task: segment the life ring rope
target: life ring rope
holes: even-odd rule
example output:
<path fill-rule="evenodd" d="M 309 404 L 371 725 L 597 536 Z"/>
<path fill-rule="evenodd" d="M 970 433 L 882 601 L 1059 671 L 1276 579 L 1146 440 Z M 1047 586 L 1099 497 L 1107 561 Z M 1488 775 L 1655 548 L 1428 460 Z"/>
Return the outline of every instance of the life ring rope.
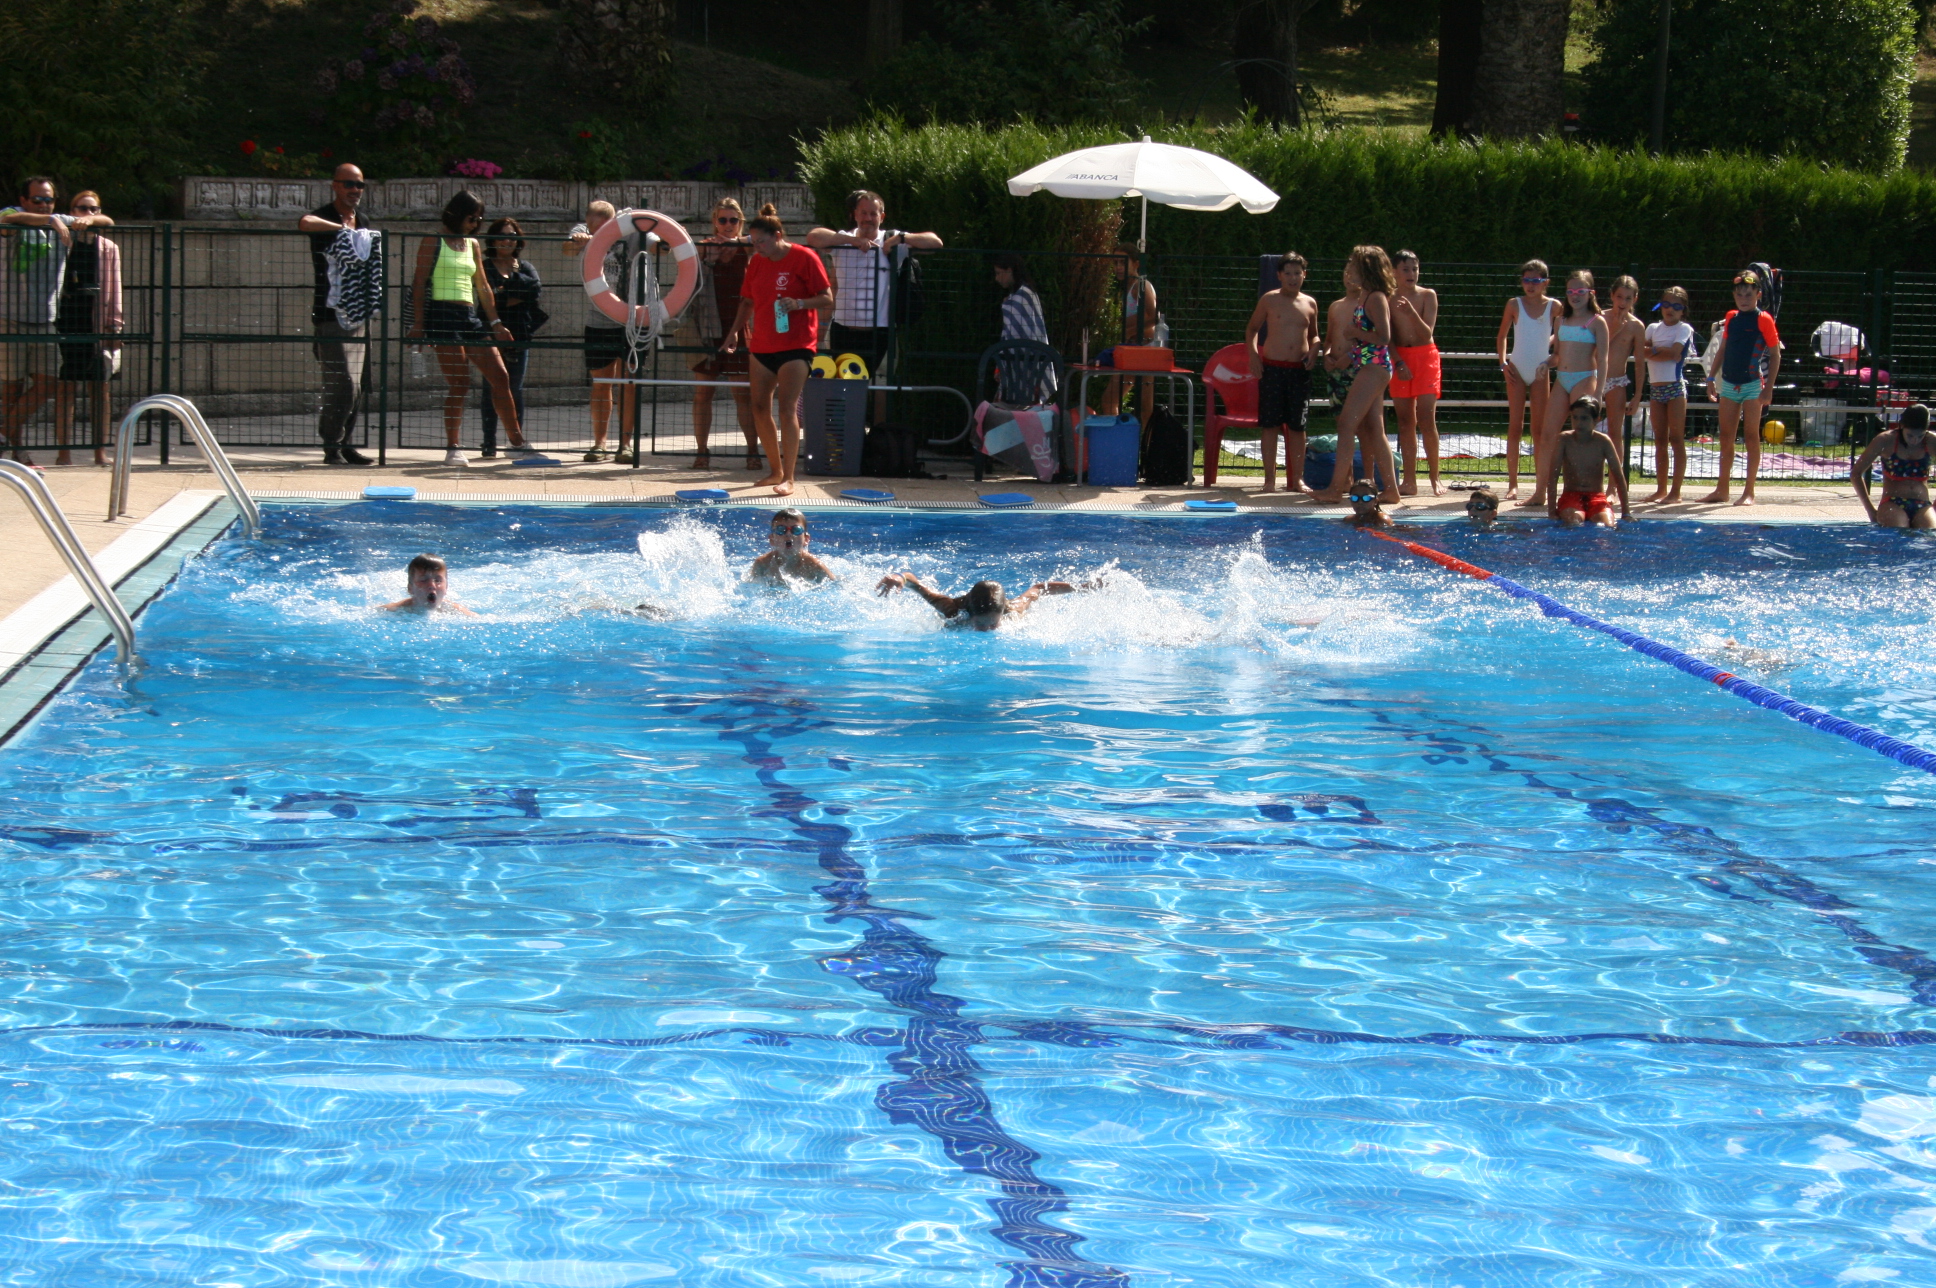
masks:
<path fill-rule="evenodd" d="M 595 231 L 582 251 L 583 287 L 593 307 L 615 322 L 659 334 L 688 307 L 699 285 L 698 247 L 686 229 L 673 218 L 653 210 L 626 209 Z M 633 306 L 620 296 L 605 276 L 603 261 L 620 236 L 642 234 L 646 250 L 656 241 L 669 249 L 676 268 L 675 282 L 662 296 Z"/>

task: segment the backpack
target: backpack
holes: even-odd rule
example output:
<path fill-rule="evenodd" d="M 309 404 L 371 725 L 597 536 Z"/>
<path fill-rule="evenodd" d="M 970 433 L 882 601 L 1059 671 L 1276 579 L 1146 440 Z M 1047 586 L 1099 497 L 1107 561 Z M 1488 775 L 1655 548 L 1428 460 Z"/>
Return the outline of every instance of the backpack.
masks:
<path fill-rule="evenodd" d="M 1193 465 L 1189 433 L 1165 404 L 1154 407 L 1145 429 L 1141 455 L 1141 471 L 1146 484 L 1158 487 L 1186 486 L 1193 481 Z"/>
<path fill-rule="evenodd" d="M 919 462 L 920 434 L 914 427 L 890 423 L 873 426 L 867 430 L 862 453 L 860 474 L 878 478 L 930 478 Z"/>
<path fill-rule="evenodd" d="M 908 326 L 920 322 L 925 312 L 925 296 L 922 281 L 922 272 L 918 257 L 909 252 L 898 269 L 894 305 L 893 321 L 898 325 Z"/>
<path fill-rule="evenodd" d="M 1781 271 L 1764 262 L 1752 262 L 1747 269 L 1755 273 L 1761 288 L 1761 308 L 1778 319 L 1782 301 L 1783 283 Z"/>

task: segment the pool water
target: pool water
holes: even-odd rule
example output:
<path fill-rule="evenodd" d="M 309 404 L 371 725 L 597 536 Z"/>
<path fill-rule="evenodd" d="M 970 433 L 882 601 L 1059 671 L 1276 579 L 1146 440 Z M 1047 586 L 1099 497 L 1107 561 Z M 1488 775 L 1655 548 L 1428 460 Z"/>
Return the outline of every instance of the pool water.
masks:
<path fill-rule="evenodd" d="M 270 508 L 263 538 L 218 544 L 140 622 L 148 665 L 129 683 L 97 661 L 1 759 L 6 1003 L 0 1018 L 0 1283 L 27 1285 L 567 1285 L 1339 1285 L 1936 1285 L 1936 781 L 1739 700 L 1339 525 L 1307 519 L 823 512 L 812 527 L 841 584 L 776 592 L 736 580 L 765 539 L 762 512 L 375 505 Z M 1872 529 L 1637 524 L 1618 533 L 1426 529 L 1413 536 L 1840 714 L 1936 746 L 1936 687 L 1925 677 L 1935 544 Z M 1107 573 L 1102 591 L 1047 599 L 1013 631 L 953 632 L 913 596 L 875 597 L 878 576 L 906 566 L 948 585 Z M 423 549 L 443 552 L 476 619 L 372 616 Z M 613 611 L 643 601 L 674 611 L 665 623 Z"/>

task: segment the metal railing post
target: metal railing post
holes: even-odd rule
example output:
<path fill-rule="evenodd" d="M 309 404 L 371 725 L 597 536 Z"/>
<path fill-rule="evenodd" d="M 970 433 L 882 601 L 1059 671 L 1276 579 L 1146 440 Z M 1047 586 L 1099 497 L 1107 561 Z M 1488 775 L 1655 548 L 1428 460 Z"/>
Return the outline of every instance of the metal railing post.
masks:
<path fill-rule="evenodd" d="M 161 267 L 160 360 L 160 393 L 173 394 L 172 338 L 173 330 L 171 324 L 175 309 L 173 273 L 174 247 L 172 224 L 164 222 L 161 226 Z M 170 463 L 170 434 L 164 419 L 158 437 L 159 463 L 164 466 Z"/>
<path fill-rule="evenodd" d="M 157 394 L 140 400 L 130 407 L 121 420 L 117 431 L 115 460 L 110 478 L 110 492 L 107 522 L 114 522 L 127 513 L 131 467 L 130 452 L 134 424 L 148 410 L 166 411 L 181 420 L 202 451 L 205 459 L 242 515 L 248 534 L 252 537 L 259 534 L 261 527 L 260 512 L 207 423 L 193 403 L 177 395 Z"/>
<path fill-rule="evenodd" d="M 99 572 L 39 474 L 15 462 L 0 460 L 0 481 L 10 486 L 20 495 L 90 601 L 106 620 L 116 640 L 121 662 L 130 666 L 136 659 L 133 622 Z"/>

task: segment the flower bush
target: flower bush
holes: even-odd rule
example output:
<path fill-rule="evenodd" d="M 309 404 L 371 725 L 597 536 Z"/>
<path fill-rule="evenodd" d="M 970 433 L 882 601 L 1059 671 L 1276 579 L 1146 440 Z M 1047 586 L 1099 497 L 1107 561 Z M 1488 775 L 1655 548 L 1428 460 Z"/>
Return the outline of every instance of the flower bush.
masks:
<path fill-rule="evenodd" d="M 485 179 L 494 179 L 503 174 L 503 167 L 486 160 L 476 159 L 467 159 L 453 163 L 448 170 L 449 175 Z"/>
<path fill-rule="evenodd" d="M 326 62 L 317 74 L 316 89 L 327 102 L 313 113 L 319 122 L 333 121 L 400 165 L 423 166 L 462 133 L 462 111 L 474 102 L 476 89 L 457 42 L 442 35 L 434 18 L 416 14 L 417 0 L 397 0 L 374 14 L 363 28 L 364 45 L 353 57 Z"/>

